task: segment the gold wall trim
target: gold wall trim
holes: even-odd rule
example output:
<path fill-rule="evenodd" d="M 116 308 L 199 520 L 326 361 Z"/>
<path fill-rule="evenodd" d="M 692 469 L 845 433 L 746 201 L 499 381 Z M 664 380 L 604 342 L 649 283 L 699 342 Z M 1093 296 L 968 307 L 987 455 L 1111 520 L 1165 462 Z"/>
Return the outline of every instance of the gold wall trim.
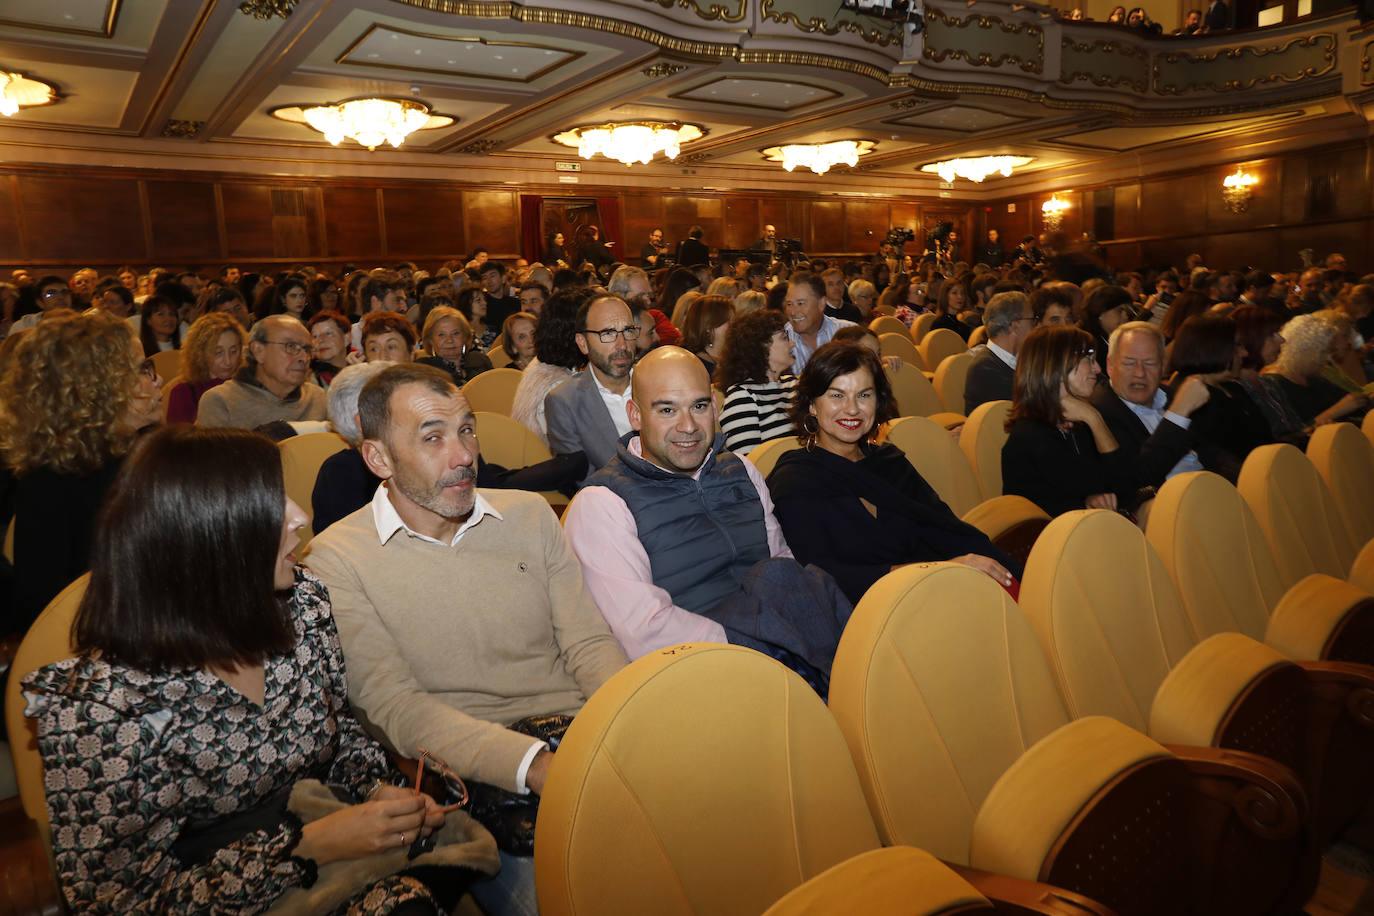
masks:
<path fill-rule="evenodd" d="M 1140 72 L 1138 76 L 1129 73 L 1103 74 L 1091 69 L 1069 69 L 1068 59 L 1071 55 L 1067 53 L 1061 54 L 1061 72 L 1059 82 L 1069 84 L 1077 80 L 1086 80 L 1097 86 L 1114 88 L 1124 86 L 1143 94 L 1148 92 L 1151 66 L 1150 54 L 1146 49 L 1113 39 L 1098 39 L 1085 43 L 1075 42 L 1065 36 L 1062 40 L 1062 50 L 1077 55 L 1090 55 L 1103 54 L 1122 57 L 1139 62 Z"/>
<path fill-rule="evenodd" d="M 924 58 L 937 62 L 947 60 L 963 60 L 972 65 L 993 67 L 1013 63 L 1026 72 L 1039 74 L 1043 72 L 1044 44 L 1044 32 L 1041 27 L 1029 22 L 1010 24 L 998 17 L 973 14 L 964 19 L 949 18 L 938 10 L 927 7 L 926 16 L 925 45 L 921 53 Z M 964 48 L 932 49 L 929 43 L 932 37 L 931 27 L 932 21 L 949 30 L 964 30 L 972 26 L 982 31 L 997 29 L 1004 35 L 1025 35 L 1036 40 L 1036 56 L 1024 58 L 1009 51 L 994 55 L 988 51 L 974 51 Z"/>
<path fill-rule="evenodd" d="M 1190 54 L 1186 52 L 1172 52 L 1157 55 L 1153 65 L 1154 91 L 1159 94 L 1180 95 L 1189 91 L 1202 91 L 1223 92 L 1250 89 L 1257 85 L 1275 82 L 1293 83 L 1331 73 L 1336 67 L 1336 36 L 1332 33 L 1319 33 L 1296 37 L 1280 45 L 1261 47 L 1248 45 L 1219 49 L 1209 54 Z M 1185 64 L 1189 67 L 1214 63 L 1222 59 L 1239 61 L 1249 56 L 1257 61 L 1285 54 L 1295 46 L 1301 48 L 1320 48 L 1323 65 L 1302 67 L 1292 74 L 1274 70 L 1267 73 L 1258 73 L 1247 78 L 1227 79 L 1219 84 L 1211 79 L 1188 83 L 1166 82 L 1161 70 L 1161 65 Z"/>
<path fill-rule="evenodd" d="M 885 32 L 877 29 L 869 30 L 856 21 L 847 19 L 832 23 L 820 17 L 812 17 L 804 22 L 796 13 L 789 11 L 780 12 L 774 9 L 775 0 L 762 0 L 760 11 L 763 18 L 780 23 L 790 23 L 802 32 L 835 35 L 842 31 L 856 33 L 866 41 L 884 47 L 899 43 L 903 39 L 900 28 Z"/>
<path fill-rule="evenodd" d="M 1371 73 L 1371 48 L 1374 48 L 1374 40 L 1370 40 L 1363 45 L 1361 50 L 1360 65 L 1361 76 L 1360 77 L 1360 85 L 1365 86 L 1374 85 L 1374 74 Z"/>

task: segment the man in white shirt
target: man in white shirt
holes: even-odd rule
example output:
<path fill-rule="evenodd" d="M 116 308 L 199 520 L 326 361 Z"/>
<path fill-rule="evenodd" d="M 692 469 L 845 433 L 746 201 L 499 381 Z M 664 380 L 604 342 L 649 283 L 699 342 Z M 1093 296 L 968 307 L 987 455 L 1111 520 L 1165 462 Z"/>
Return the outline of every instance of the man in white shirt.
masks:
<path fill-rule="evenodd" d="M 987 343 L 974 348 L 970 352 L 974 356 L 966 377 L 964 402 L 965 414 L 969 415 L 978 405 L 991 401 L 1012 399 L 1014 375 L 1020 345 L 1034 328 L 1036 324 L 1033 311 L 1028 298 L 1024 293 L 1008 291 L 992 296 L 984 312 L 983 320 L 988 336 Z"/>
<path fill-rule="evenodd" d="M 631 431 L 627 407 L 631 397 L 630 385 L 636 345 L 640 332 L 625 301 L 617 296 L 606 295 L 591 298 L 579 309 L 575 339 L 580 350 L 587 358 L 587 368 L 556 387 L 544 398 L 549 447 L 556 456 L 582 452 L 588 460 L 589 476 L 614 456 L 620 438 Z"/>
<path fill-rule="evenodd" d="M 816 349 L 830 341 L 841 327 L 852 326 L 854 322 L 827 316 L 824 312 L 826 286 L 820 276 L 810 273 L 802 272 L 791 276 L 784 307 L 788 320 L 785 330 L 792 346 L 794 360 L 791 374 L 799 376 L 804 366 Z"/>

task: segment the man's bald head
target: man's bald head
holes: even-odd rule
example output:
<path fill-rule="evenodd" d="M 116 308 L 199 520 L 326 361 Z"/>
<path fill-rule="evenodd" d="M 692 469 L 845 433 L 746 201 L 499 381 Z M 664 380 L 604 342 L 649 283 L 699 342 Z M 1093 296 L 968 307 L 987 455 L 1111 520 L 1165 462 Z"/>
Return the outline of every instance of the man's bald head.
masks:
<path fill-rule="evenodd" d="M 631 425 L 639 432 L 643 458 L 664 469 L 682 473 L 691 473 L 701 466 L 713 444 L 715 432 L 715 406 L 710 386 L 710 378 L 701 359 L 684 349 L 670 346 L 656 348 L 644 357 L 636 367 L 632 382 L 632 399 L 628 408 Z"/>

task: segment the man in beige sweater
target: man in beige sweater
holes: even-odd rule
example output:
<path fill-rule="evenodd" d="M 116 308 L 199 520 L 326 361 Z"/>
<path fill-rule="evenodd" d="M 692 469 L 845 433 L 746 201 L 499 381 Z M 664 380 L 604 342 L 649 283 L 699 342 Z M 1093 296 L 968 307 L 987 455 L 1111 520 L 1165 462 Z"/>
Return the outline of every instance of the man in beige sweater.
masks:
<path fill-rule="evenodd" d="M 597 687 L 627 663 L 626 656 L 583 585 L 579 563 L 564 539 L 559 522 L 541 496 L 520 490 L 476 490 L 477 431 L 471 408 L 446 373 L 420 364 L 401 364 L 385 370 L 367 383 L 359 398 L 362 455 L 370 470 L 385 481 L 370 504 L 336 523 L 312 541 L 306 563 L 328 587 L 348 669 L 349 696 L 362 721 L 400 753 L 417 758 L 421 746 L 447 760 L 459 774 L 517 792 L 540 792 L 554 756 L 541 742 L 504 726 L 534 714 L 575 714 Z M 503 852 L 503 868 L 508 874 L 519 869 Z"/>
<path fill-rule="evenodd" d="M 312 340 L 309 332 L 299 320 L 289 315 L 273 315 L 259 321 L 253 327 L 246 365 L 231 379 L 205 393 L 198 406 L 197 425 L 252 429 L 277 421 L 327 420 L 327 398 L 322 388 L 307 381 L 312 350 Z"/>

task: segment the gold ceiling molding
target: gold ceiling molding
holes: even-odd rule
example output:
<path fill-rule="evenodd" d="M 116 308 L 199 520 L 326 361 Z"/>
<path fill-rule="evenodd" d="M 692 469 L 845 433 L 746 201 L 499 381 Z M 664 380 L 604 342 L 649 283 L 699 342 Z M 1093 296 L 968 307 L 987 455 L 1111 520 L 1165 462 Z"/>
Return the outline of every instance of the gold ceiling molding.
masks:
<path fill-rule="evenodd" d="M 939 63 L 947 59 L 965 61 L 974 66 L 999 66 L 1012 63 L 1025 72 L 1039 74 L 1043 72 L 1044 44 L 1044 30 L 1038 25 L 1028 22 L 1009 24 L 999 17 L 974 14 L 962 19 L 947 17 L 938 10 L 927 7 L 925 17 L 926 25 L 923 57 Z M 952 30 L 967 30 L 971 26 L 981 31 L 1000 29 L 1001 36 L 1014 35 L 1035 39 L 1035 56 L 1023 55 L 1005 51 L 995 56 L 988 51 L 976 51 L 964 48 L 931 49 L 931 43 L 935 38 L 931 26 Z M 1000 36 L 993 36 L 994 46 Z"/>
<path fill-rule="evenodd" d="M 164 126 L 160 133 L 161 137 L 184 139 L 196 139 L 207 123 L 203 121 L 169 119 Z"/>
<path fill-rule="evenodd" d="M 700 18 L 707 21 L 720 21 L 730 23 L 742 22 L 747 13 L 747 0 L 729 0 L 735 7 L 733 13 L 728 7 L 715 3 L 711 3 L 708 9 L 703 10 L 697 0 L 647 0 L 655 3 L 665 9 L 671 9 L 676 6 L 690 9 Z"/>
<path fill-rule="evenodd" d="M 1120 42 L 1116 39 L 1095 39 L 1090 42 L 1078 43 L 1065 36 L 1062 40 L 1060 82 L 1066 84 L 1079 80 L 1086 80 L 1097 86 L 1112 88 L 1126 86 L 1142 94 L 1148 92 L 1150 77 L 1150 51 L 1132 44 Z M 1120 58 L 1139 63 L 1141 72 L 1137 75 L 1133 73 L 1104 73 L 1094 68 L 1111 63 L 1111 58 Z M 1084 69 L 1070 69 L 1069 59 L 1074 55 L 1091 56 L 1092 60 L 1083 62 Z M 1103 60 L 1104 55 L 1110 59 Z"/>
<path fill-rule="evenodd" d="M 776 0 L 762 0 L 760 11 L 764 18 L 780 23 L 791 23 L 802 32 L 834 35 L 843 30 L 856 33 L 867 42 L 883 46 L 893 45 L 901 42 L 902 36 L 900 28 L 883 31 L 879 29 L 868 30 L 856 21 L 847 19 L 832 23 L 828 22 L 820 17 L 811 17 L 806 23 L 792 11 L 777 12 L 774 8 Z"/>
<path fill-rule="evenodd" d="M 686 69 L 686 65 L 677 64 L 670 62 L 660 62 L 645 68 L 641 71 L 644 76 L 652 78 L 662 78 L 674 75 Z"/>
<path fill-rule="evenodd" d="M 286 20 L 294 10 L 297 0 L 244 0 L 239 5 L 238 9 L 242 13 L 258 20 L 267 20 L 279 17 Z"/>
<path fill-rule="evenodd" d="M 4 18 L 0 18 L 0 26 L 10 26 L 34 30 L 108 38 L 113 36 L 123 0 L 107 0 L 107 5 L 102 20 L 102 27 L 97 29 L 87 29 L 61 26 L 53 24 Z"/>
<path fill-rule="evenodd" d="M 478 37 L 468 37 L 417 31 L 374 22 L 335 59 L 336 64 L 384 69 L 413 71 L 522 84 L 530 83 L 585 56 L 585 52 L 551 45 L 507 40 L 495 40 Z M 555 61 L 524 77 L 499 76 L 489 72 L 434 67 L 412 66 L 402 63 L 386 63 L 355 59 L 349 57 L 376 32 L 390 32 L 417 38 L 454 42 L 468 46 L 476 44 L 488 47 L 505 47 L 548 51 L 563 55 L 562 59 Z"/>
<path fill-rule="evenodd" d="M 1371 47 L 1374 47 L 1374 39 L 1363 45 L 1361 52 L 1360 64 L 1361 74 L 1361 85 L 1364 86 L 1374 85 L 1374 78 L 1371 77 Z"/>
<path fill-rule="evenodd" d="M 1317 33 L 1311 35 L 1295 37 L 1284 43 L 1267 47 L 1248 45 L 1219 49 L 1209 54 L 1191 54 L 1187 52 L 1173 52 L 1156 55 L 1153 67 L 1155 93 L 1178 95 L 1188 91 L 1210 90 L 1215 93 L 1250 89 L 1257 85 L 1274 82 L 1294 83 L 1328 74 L 1336 68 L 1336 37 L 1334 33 Z M 1262 69 L 1270 63 L 1282 65 L 1283 61 L 1265 61 L 1289 54 L 1294 47 L 1302 50 L 1317 49 L 1322 65 L 1304 64 L 1305 58 L 1300 60 L 1295 72 L 1286 73 L 1276 69 L 1224 80 L 1219 84 L 1214 80 L 1166 82 L 1160 64 L 1172 67 L 1181 63 L 1193 68 L 1225 60 L 1242 61 L 1248 57 L 1254 61 L 1254 67 Z"/>

